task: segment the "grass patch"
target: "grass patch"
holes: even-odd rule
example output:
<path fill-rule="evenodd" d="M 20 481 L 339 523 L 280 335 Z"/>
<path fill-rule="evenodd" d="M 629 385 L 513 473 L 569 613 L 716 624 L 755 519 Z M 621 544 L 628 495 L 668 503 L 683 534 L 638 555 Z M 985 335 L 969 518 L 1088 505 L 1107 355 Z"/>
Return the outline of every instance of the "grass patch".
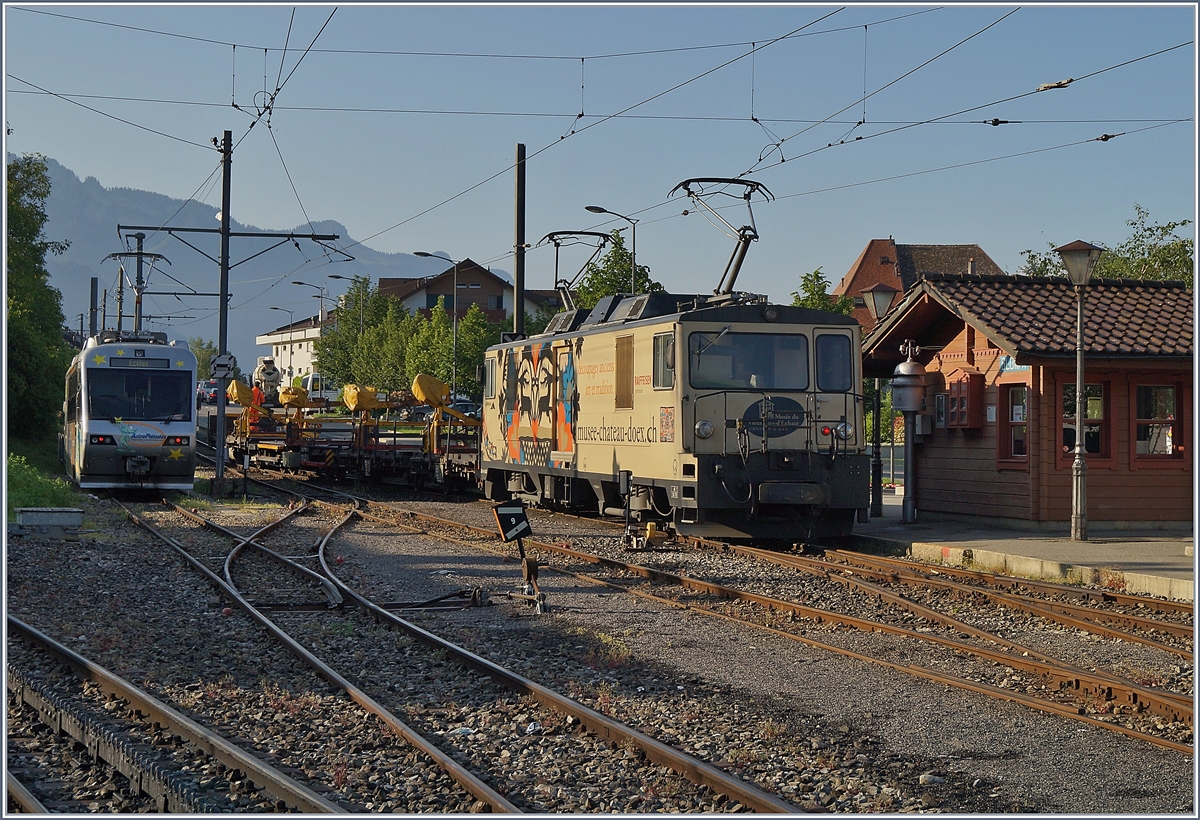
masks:
<path fill-rule="evenodd" d="M 57 435 L 53 435 L 43 438 L 33 439 L 10 437 L 7 442 L 7 451 L 10 456 L 15 455 L 23 457 L 30 466 L 43 473 L 52 476 L 65 476 L 64 470 L 58 459 L 57 446 Z"/>
<path fill-rule="evenodd" d="M 53 475 L 48 475 L 31 464 L 25 456 L 10 453 L 7 462 L 7 485 L 6 506 L 8 517 L 14 520 L 17 508 L 32 507 L 83 507 L 82 500 L 65 478 Z"/>

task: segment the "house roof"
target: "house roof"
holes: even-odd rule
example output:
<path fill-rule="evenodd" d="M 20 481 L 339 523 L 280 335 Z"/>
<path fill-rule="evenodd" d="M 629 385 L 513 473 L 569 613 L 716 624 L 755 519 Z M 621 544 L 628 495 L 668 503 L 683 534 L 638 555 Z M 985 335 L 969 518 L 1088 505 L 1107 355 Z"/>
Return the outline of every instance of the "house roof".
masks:
<path fill-rule="evenodd" d="M 415 278 L 380 278 L 379 289 L 382 295 L 393 297 L 402 301 L 425 289 L 435 282 L 446 277 L 453 277 L 456 265 L 452 265 L 440 274 Z M 468 270 L 492 278 L 506 290 L 512 290 L 514 285 L 495 274 L 490 270 L 467 258 L 456 264 L 460 275 Z M 537 304 L 544 303 L 547 299 L 555 297 L 556 291 L 543 291 L 526 289 L 525 294 L 527 299 Z"/>
<path fill-rule="evenodd" d="M 963 273 L 974 273 L 990 275 L 1003 275 L 1003 271 L 978 244 L 898 244 L 890 238 L 870 240 L 849 270 L 832 292 L 834 296 L 845 294 L 856 298 L 865 290 L 876 284 L 884 284 L 903 293 L 911 289 L 924 273 L 956 274 Z M 867 331 L 874 326 L 874 321 L 865 307 L 856 307 L 852 314 Z"/>
<path fill-rule="evenodd" d="M 1064 358 L 1076 356 L 1077 297 L 1066 277 L 1034 277 L 1002 275 L 924 274 L 863 341 L 864 356 L 880 364 L 902 361 L 898 348 L 906 337 L 933 348 L 948 343 L 967 322 L 1019 362 L 1033 358 Z M 1145 280 L 1103 279 L 1090 282 L 1085 292 L 1085 356 L 1096 358 L 1192 358 L 1194 345 L 1194 292 L 1181 282 Z"/>

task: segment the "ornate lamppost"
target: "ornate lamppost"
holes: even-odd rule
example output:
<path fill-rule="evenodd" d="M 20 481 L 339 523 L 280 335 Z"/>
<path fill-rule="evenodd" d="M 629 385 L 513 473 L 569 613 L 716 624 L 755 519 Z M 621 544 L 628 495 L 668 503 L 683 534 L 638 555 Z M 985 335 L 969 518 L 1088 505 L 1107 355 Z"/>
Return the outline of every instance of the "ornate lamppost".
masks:
<path fill-rule="evenodd" d="M 873 449 L 871 465 L 871 496 L 870 517 L 883 517 L 882 489 L 881 424 L 881 403 L 882 379 L 876 377 L 873 406 L 874 426 L 872 441 Z M 901 291 L 884 283 L 878 283 L 861 291 L 866 306 L 875 326 L 888 311 L 895 297 Z"/>
<path fill-rule="evenodd" d="M 1084 373 L 1084 313 L 1085 291 L 1093 271 L 1103 249 L 1079 240 L 1053 250 L 1060 255 L 1077 298 L 1075 408 L 1075 429 L 1074 458 L 1072 470 L 1072 496 L 1071 541 L 1088 541 L 1087 528 L 1086 468 L 1084 441 L 1085 394 Z"/>

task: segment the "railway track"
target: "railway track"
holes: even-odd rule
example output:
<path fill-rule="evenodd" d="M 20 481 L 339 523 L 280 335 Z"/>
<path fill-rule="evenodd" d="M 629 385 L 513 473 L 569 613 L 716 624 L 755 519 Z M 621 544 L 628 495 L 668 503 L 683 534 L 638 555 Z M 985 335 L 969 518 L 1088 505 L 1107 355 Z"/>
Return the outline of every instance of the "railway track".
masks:
<path fill-rule="evenodd" d="M 662 603 L 759 623 L 781 613 L 804 622 L 889 634 L 923 644 L 933 644 L 955 655 L 972 654 L 983 667 L 961 669 L 957 675 L 911 663 L 900 665 L 860 652 L 797 636 L 795 629 L 781 631 L 815 646 L 842 652 L 950 685 L 1072 719 L 1191 755 L 1192 700 L 1189 675 L 1184 682 L 1190 691 L 1172 691 L 1155 686 L 1161 678 L 1140 668 L 1133 671 L 1147 683 L 1055 657 L 994 634 L 871 583 L 812 558 L 712 543 L 706 546 L 782 567 L 798 569 L 840 586 L 855 589 L 855 598 L 886 602 L 889 609 L 882 617 L 864 617 L 846 612 L 861 605 L 853 599 L 848 607 L 822 608 L 621 560 L 620 556 L 587 553 L 562 545 L 527 539 L 527 547 L 573 561 L 596 565 L 647 581 L 641 589 L 625 580 L 599 581 Z M 1181 624 L 1093 611 L 1086 622 L 1064 608 L 1027 602 L 1009 593 L 984 595 L 997 607 L 1016 610 L 1117 641 L 1133 641 L 1191 662 L 1190 649 L 1162 643 L 1144 635 L 1163 625 L 1184 642 Z M 949 585 L 934 576 L 914 574 L 902 578 L 906 585 L 960 596 L 970 591 Z M 459 527 L 463 524 L 406 510 L 407 527 L 414 519 L 440 527 Z M 648 586 L 666 582 L 679 586 L 687 592 L 664 595 L 648 591 Z M 891 583 L 901 580 L 896 569 L 875 572 L 876 578 Z M 1103 618 L 1134 625 L 1132 632 L 1101 625 Z M 467 526 L 475 538 L 495 539 L 486 528 Z M 359 502 L 396 513 L 398 508 L 356 497 Z M 930 659 L 931 666 L 962 666 L 956 660 Z M 596 582 L 595 574 L 574 572 L 574 577 Z M 730 612 L 730 600 L 747 611 Z M 803 600 L 808 593 L 799 589 L 791 597 Z M 916 617 L 917 629 L 903 624 Z"/>
<path fill-rule="evenodd" d="M 1017 672 L 1047 679 L 1057 689 L 1056 700 L 1069 693 L 1094 715 L 1147 712 L 1178 726 L 1167 731 L 1190 741 L 1192 712 L 1190 666 L 1192 662 L 1192 606 L 1143 597 L 957 570 L 951 573 L 963 581 L 941 578 L 942 568 L 921 570 L 914 563 L 831 550 L 829 556 L 843 565 L 853 563 L 853 571 L 820 559 L 690 538 L 691 544 L 817 575 L 876 599 L 886 600 L 895 608 L 982 642 L 1001 646 L 1013 659 L 991 650 L 977 652 L 983 659 L 1005 664 L 1007 673 Z M 1050 655 L 1013 642 L 891 590 L 898 587 L 917 590 L 921 596 L 954 611 L 972 613 L 979 620 L 979 605 L 966 605 L 963 600 L 977 597 L 998 613 L 1023 613 L 1039 624 L 1054 623 L 1076 630 L 1084 637 L 1096 635 L 1115 642 L 1137 643 L 1177 657 L 1187 664 L 1161 675 L 1144 666 L 1120 664 L 1114 673 L 1058 660 Z M 700 584 L 699 588 L 724 598 L 755 602 L 772 610 L 801 614 L 793 603 Z M 696 589 L 696 581 L 631 565 L 626 570 L 645 577 L 666 577 Z M 876 625 L 851 616 L 840 625 L 875 631 L 890 631 L 888 624 Z M 838 622 L 838 614 L 807 611 L 807 615 L 825 623 Z M 1114 731 L 1140 733 L 1136 726 L 1105 720 Z M 335 490 L 339 497 L 362 504 L 373 503 L 369 498 Z M 1164 727 L 1154 722 L 1145 737 L 1156 744 Z M 530 541 L 538 548 L 577 558 L 558 546 Z M 941 645 L 960 652 L 969 650 L 953 640 L 940 640 Z M 455 523 L 415 513 L 417 518 L 441 525 Z M 1062 602 L 1063 597 L 1085 599 L 1089 606 Z M 585 556 L 586 562 L 605 563 L 599 556 Z M 488 529 L 475 526 L 476 535 L 488 536 Z M 940 642 L 931 633 L 925 632 L 924 641 Z M 1162 690 L 1163 682 L 1185 691 Z M 1034 591 L 1034 600 L 1015 591 Z M 1002 691 L 991 696 L 1014 699 Z M 1137 613 L 1156 612 L 1161 618 Z M 1007 680 L 1001 690 L 1012 689 Z"/>
<path fill-rule="evenodd" d="M 533 710 L 529 726 L 585 726 L 589 732 L 546 733 L 547 742 L 560 745 L 583 745 L 587 751 L 570 750 L 570 756 L 595 758 L 603 754 L 601 737 L 617 745 L 608 752 L 624 759 L 635 748 L 646 772 L 640 779 L 648 783 L 662 783 L 669 778 L 695 781 L 684 788 L 678 783 L 660 789 L 675 796 L 666 804 L 720 810 L 795 811 L 795 807 L 689 755 L 680 752 L 479 657 L 463 651 L 404 622 L 334 581 L 330 589 L 303 563 L 328 563 L 320 550 L 309 547 L 313 526 L 300 535 L 284 528 L 305 517 L 306 507 L 297 507 L 279 519 L 250 532 L 233 532 L 187 509 L 175 508 L 173 515 L 186 517 L 225 538 L 235 546 L 215 549 L 210 540 L 190 534 L 186 551 L 175 538 L 169 539 L 175 549 L 187 552 L 190 563 L 210 576 L 218 574 L 210 567 L 220 565 L 223 582 L 242 610 L 258 612 L 254 605 L 261 602 L 277 621 L 290 621 L 293 631 L 310 633 L 311 643 L 321 643 L 319 635 L 373 635 L 359 654 L 399 653 L 410 664 L 416 643 L 428 643 L 433 655 L 452 657 L 453 661 L 421 659 L 421 667 L 442 667 L 432 678 L 466 686 L 461 669 L 457 674 L 444 666 L 469 666 L 468 680 L 478 683 L 481 673 L 502 684 L 510 699 L 514 691 L 522 698 L 536 701 L 541 712 L 562 712 L 558 717 Z M 319 673 L 347 692 L 353 700 L 375 712 L 366 695 L 346 679 L 324 669 Z M 317 528 L 316 544 L 324 544 L 349 517 L 341 508 L 326 507 L 341 519 L 330 526 L 329 515 Z M 393 634 L 374 626 L 372 619 L 383 620 L 415 637 L 397 650 Z M 389 726 L 411 743 L 420 733 L 395 721 Z M 509 783 L 502 761 L 484 776 L 493 781 Z M 488 799 L 492 810 L 517 810 L 499 796 Z M 367 613 L 365 618 L 343 605 L 339 592 Z M 299 561 L 286 558 L 283 553 L 297 549 L 305 555 Z M 317 638 L 312 638 L 315 612 L 321 612 Z M 460 758 L 470 752 L 465 742 L 453 752 Z M 288 647 L 293 653 L 302 654 L 305 640 Z M 501 697 L 495 690 L 482 695 L 486 701 Z M 467 735 L 448 733 L 443 739 L 466 739 Z M 270 569 L 253 553 L 271 558 Z M 463 768 L 448 759 L 444 765 L 450 769 Z M 285 578 L 274 569 L 286 565 Z M 536 807 L 540 811 L 548 806 L 539 800 Z M 504 791 L 518 791 L 510 782 Z"/>
<path fill-rule="evenodd" d="M 478 550 L 478 545 L 498 547 L 490 507 L 481 503 L 456 503 L 454 498 L 434 501 L 400 505 L 401 509 L 388 509 L 386 505 L 370 504 L 364 512 L 407 525 L 408 529 L 393 529 L 358 514 L 328 541 L 327 548 L 334 569 L 350 587 L 383 602 L 381 609 L 410 607 L 412 615 L 405 615 L 485 657 L 503 657 L 530 679 L 565 687 L 574 699 L 605 715 L 635 725 L 648 735 L 687 750 L 721 770 L 761 784 L 802 808 L 836 807 L 841 811 L 853 806 L 931 806 L 929 793 L 953 788 L 956 794 L 952 805 L 971 806 L 970 810 L 996 809 L 1003 789 L 994 789 L 991 795 L 978 779 L 974 788 L 983 790 L 981 805 L 972 803 L 970 784 L 954 779 L 954 773 L 926 763 L 913 771 L 910 763 L 889 754 L 880 756 L 873 736 L 846 727 L 819 741 L 810 721 L 790 717 L 783 703 L 758 717 L 742 712 L 743 717 L 759 723 L 748 735 L 736 729 L 737 720 L 710 736 L 726 738 L 715 743 L 703 739 L 711 729 L 704 728 L 714 717 L 702 717 L 699 725 L 694 714 L 704 715 L 725 699 L 711 693 L 698 703 L 687 697 L 697 683 L 685 677 L 677 683 L 647 668 L 638 674 L 633 659 L 621 660 L 622 633 L 610 636 L 589 630 L 573 638 L 575 627 L 562 631 L 567 624 L 580 623 L 573 600 L 579 595 L 568 590 L 603 589 L 588 582 L 543 571 L 543 584 L 554 590 L 550 618 L 538 618 L 524 602 L 506 601 L 505 588 L 519 588 L 520 566 L 511 560 L 512 553 L 501 548 L 494 554 L 507 556 L 509 561 L 467 557 L 488 554 Z M 608 810 L 643 811 L 642 804 L 624 794 L 606 803 L 600 796 L 605 790 L 592 790 L 582 802 L 569 802 L 588 791 L 583 787 L 572 796 L 562 783 L 566 770 L 580 769 L 582 765 L 543 764 L 547 748 L 546 739 L 518 748 L 496 736 L 498 727 L 505 727 L 509 734 L 521 736 L 534 721 L 555 732 L 576 731 L 580 722 L 575 718 L 535 720 L 545 714 L 531 696 L 509 693 L 475 711 L 458 702 L 446 707 L 433 681 L 447 675 L 435 654 L 392 656 L 392 660 L 378 664 L 372 659 L 379 653 L 362 649 L 361 643 L 345 641 L 346 633 L 382 635 L 381 640 L 390 639 L 374 616 L 359 611 L 353 620 L 342 620 L 336 629 L 328 624 L 357 608 L 351 598 L 344 596 L 342 609 L 332 606 L 322 589 L 289 573 L 259 592 L 259 585 L 247 582 L 258 576 L 258 565 L 267 563 L 254 548 L 245 548 L 233 564 L 251 593 L 250 598 L 263 612 L 302 636 L 316 628 L 313 644 L 330 663 L 353 670 L 355 679 L 366 682 L 365 688 L 382 702 L 400 693 L 406 706 L 394 710 L 411 723 L 429 728 L 434 738 L 469 752 L 474 743 L 495 759 L 507 752 L 507 762 L 519 761 L 526 770 L 545 771 L 535 783 L 525 785 L 533 799 L 542 805 L 566 805 L 582 811 Z M 717 568 L 731 561 L 729 556 L 694 550 L 657 550 L 633 555 L 620 549 L 613 527 L 533 510 L 529 511 L 536 533 L 558 543 L 570 541 L 577 547 L 603 541 L 616 557 L 635 558 L 645 564 L 677 564 L 667 569 L 686 569 L 687 561 L 712 561 L 712 567 L 699 567 L 693 574 L 718 579 Z M 315 504 L 259 538 L 270 548 L 316 568 L 314 544 L 353 506 L 367 504 L 340 490 L 320 494 L 325 504 Z M 224 556 L 239 542 L 231 537 L 200 531 L 195 521 L 184 521 L 178 512 L 153 511 L 177 539 L 187 541 L 190 549 L 213 538 L 214 554 L 211 563 L 217 573 L 223 572 Z M 374 574 L 382 565 L 363 560 L 366 554 L 379 551 L 404 553 L 418 544 L 428 544 L 417 552 L 429 558 L 397 559 L 410 569 L 394 577 L 406 579 L 401 583 L 383 582 Z M 227 521 L 241 519 L 228 527 L 238 533 L 238 540 L 244 540 L 280 514 L 255 513 L 252 505 L 236 515 L 206 512 L 201 504 L 198 512 Z M 809 634 L 855 650 L 855 641 L 864 640 L 860 654 L 867 656 L 875 639 L 863 633 L 798 622 Z M 448 602 L 461 607 L 435 610 L 413 606 L 455 591 L 469 591 L 477 584 L 497 606 L 466 608 L 471 596 Z M 312 486 L 272 481 L 252 491 L 278 500 L 270 506 L 289 505 L 296 509 L 302 503 L 295 493 L 300 492 L 316 495 Z M 783 725 L 791 726 L 789 734 L 803 742 L 801 774 L 798 780 L 790 757 L 777 758 L 772 749 L 784 750 L 792 745 L 781 738 L 775 739 Z M 736 631 L 739 627 L 705 627 L 695 622 L 712 616 L 699 614 L 695 606 L 687 606 L 689 629 L 721 632 Z M 597 616 L 613 608 L 613 593 L 584 593 L 585 608 L 589 599 L 597 601 Z M 460 567 L 468 564 L 495 567 L 481 576 L 476 572 L 431 571 L 433 567 Z M 651 792 L 671 792 L 681 787 L 669 785 L 677 780 L 658 779 L 648 786 Z M 631 674 L 647 687 L 646 695 L 640 695 L 616 682 L 629 680 Z M 392 804 L 363 795 L 355 805 L 381 810 Z M 927 786 L 917 782 L 917 776 L 928 774 L 935 784 L 943 775 L 956 785 Z M 764 617 L 758 604 L 745 604 L 745 614 L 764 622 L 777 616 Z M 437 547 L 431 542 L 434 535 L 448 535 L 461 545 Z M 225 627 L 244 621 L 239 609 L 233 616 L 220 616 L 216 622 Z M 646 579 L 632 575 L 618 580 L 623 587 L 645 585 Z M 257 676 L 269 669 L 275 678 L 276 661 L 255 663 Z M 828 752 L 819 751 L 828 743 L 837 750 L 837 763 L 825 762 Z M 221 610 L 211 594 L 205 603 L 210 617 Z M 734 736 L 747 738 L 752 748 L 764 751 L 739 751 L 744 741 L 731 741 Z M 421 673 L 416 681 L 408 677 L 415 657 Z M 438 523 L 438 517 L 460 519 L 453 527 Z M 475 531 L 463 530 L 459 523 L 470 520 L 479 528 Z M 438 510 L 442 515 L 422 518 L 419 510 Z M 616 610 L 638 611 L 638 604 L 616 605 Z M 609 663 L 620 663 L 615 677 L 605 671 Z M 742 607 L 713 597 L 713 605 Z M 552 648 L 565 637 L 567 652 Z M 631 600 L 645 600 L 622 590 L 620 595 Z M 645 709 L 656 701 L 675 705 Z M 669 714 L 688 717 L 681 722 L 665 718 Z M 854 749 L 846 752 L 842 744 L 852 740 Z M 787 573 L 800 578 L 804 575 L 790 568 Z M 345 555 L 345 565 L 335 562 L 338 555 Z M 562 795 L 547 794 L 546 790 L 564 790 Z M 808 751 L 808 736 L 813 736 L 813 750 Z M 833 657 L 829 649 L 812 650 Z M 399 693 L 392 686 L 403 677 Z M 530 763 L 529 755 L 536 753 L 538 763 Z M 240 526 L 253 518 L 255 527 Z M 209 661 L 217 657 L 216 651 L 207 653 Z M 565 559 L 553 558 L 556 564 L 566 564 Z M 910 666 L 917 654 L 905 659 Z M 892 771 L 903 775 L 893 781 Z M 730 810 L 728 805 L 709 810 Z M 423 581 L 437 581 L 437 588 Z M 618 573 L 606 570 L 614 579 Z M 789 704 L 803 703 L 792 698 Z M 736 705 L 730 715 L 738 715 Z M 731 625 L 742 621 L 725 620 Z M 582 563 L 577 569 L 588 570 Z M 1018 800 L 1017 806 L 1029 805 Z M 484 677 L 476 670 L 474 677 Z"/>

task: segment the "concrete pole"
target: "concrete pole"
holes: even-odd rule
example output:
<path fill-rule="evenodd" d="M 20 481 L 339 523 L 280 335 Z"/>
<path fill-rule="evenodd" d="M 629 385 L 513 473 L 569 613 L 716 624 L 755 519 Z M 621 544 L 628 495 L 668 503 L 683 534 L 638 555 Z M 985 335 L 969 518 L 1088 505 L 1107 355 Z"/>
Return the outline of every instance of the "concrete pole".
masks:
<path fill-rule="evenodd" d="M 97 312 L 98 290 L 98 278 L 93 276 L 90 280 L 89 324 L 90 336 L 94 337 L 97 333 Z"/>
<path fill-rule="evenodd" d="M 515 214 L 514 265 L 514 316 L 513 332 L 524 333 L 525 318 L 524 313 L 525 287 L 525 212 L 526 208 L 525 145 L 518 143 L 516 147 Z"/>
<path fill-rule="evenodd" d="M 144 288 L 143 265 L 143 244 L 145 237 L 144 233 L 139 232 L 133 235 L 137 241 L 137 255 L 135 288 L 134 332 L 140 332 L 142 328 L 142 296 Z"/>
<path fill-rule="evenodd" d="M 223 356 L 227 351 L 230 218 L 232 139 L 231 130 L 224 131 L 221 151 L 223 159 L 223 182 L 220 239 L 219 322 L 218 337 L 218 353 Z M 215 481 L 218 485 L 224 480 L 224 466 L 226 455 L 226 404 L 224 397 L 228 381 L 223 377 L 218 379 L 218 395 L 214 442 L 216 453 Z"/>

